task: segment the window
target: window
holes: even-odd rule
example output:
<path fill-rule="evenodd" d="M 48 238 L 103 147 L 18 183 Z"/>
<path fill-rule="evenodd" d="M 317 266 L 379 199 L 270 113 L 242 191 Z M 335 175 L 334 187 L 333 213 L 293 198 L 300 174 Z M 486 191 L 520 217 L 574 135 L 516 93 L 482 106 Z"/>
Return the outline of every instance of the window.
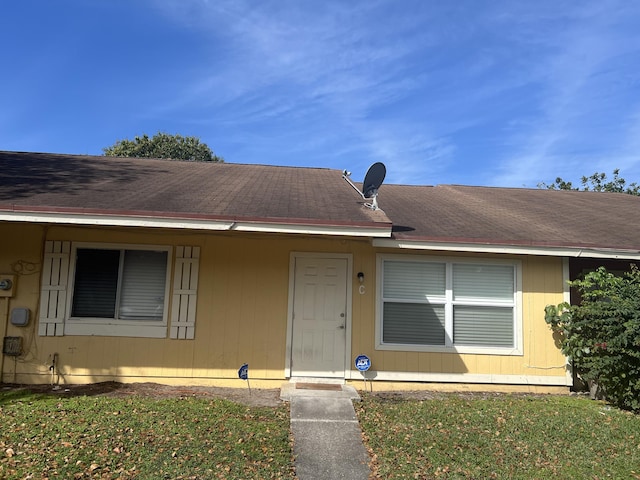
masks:
<path fill-rule="evenodd" d="M 65 333 L 71 334 L 166 337 L 167 332 L 167 315 L 169 260 L 169 248 L 154 250 L 143 247 L 93 246 L 76 245 L 72 254 L 72 292 L 70 302 L 70 316 L 65 327 Z"/>
<path fill-rule="evenodd" d="M 462 353 L 520 354 L 518 296 L 518 265 L 514 262 L 475 261 L 451 259 L 425 259 L 414 257 L 380 256 L 378 262 L 381 282 L 378 315 L 378 336 L 377 347 L 381 349 L 431 351 L 456 351 Z"/>

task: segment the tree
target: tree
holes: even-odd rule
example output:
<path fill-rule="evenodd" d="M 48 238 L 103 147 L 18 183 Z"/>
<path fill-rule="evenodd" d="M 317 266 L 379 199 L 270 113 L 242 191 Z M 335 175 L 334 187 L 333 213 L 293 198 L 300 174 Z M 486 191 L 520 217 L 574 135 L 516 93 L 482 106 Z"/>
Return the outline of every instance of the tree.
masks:
<path fill-rule="evenodd" d="M 559 339 L 562 352 L 569 358 L 580 377 L 589 382 L 596 382 L 608 400 L 621 408 L 640 411 L 640 270 L 633 264 L 630 271 L 621 276 L 617 276 L 602 267 L 585 275 L 583 279 L 570 282 L 571 286 L 578 289 L 582 299 L 579 305 L 571 305 L 564 303 L 557 306 L 550 305 L 545 308 L 545 319 Z"/>
<path fill-rule="evenodd" d="M 623 193 L 640 196 L 640 185 L 634 182 L 627 186 L 625 180 L 619 176 L 619 168 L 613 171 L 613 178 L 608 180 L 606 174 L 597 172 L 588 177 L 586 176 L 581 177 L 581 187 L 573 187 L 572 182 L 564 181 L 561 177 L 557 177 L 554 183 L 550 185 L 543 182 L 538 185 L 539 188 L 544 188 L 552 190 L 577 190 L 603 192 Z"/>
<path fill-rule="evenodd" d="M 200 141 L 197 137 L 190 136 L 184 137 L 180 135 L 171 135 L 163 132 L 159 132 L 150 139 L 146 134 L 134 137 L 134 140 L 119 140 L 113 145 L 102 150 L 106 156 L 123 157 L 164 158 L 192 161 L 205 161 L 224 162 L 223 158 L 216 156 L 208 146 Z"/>

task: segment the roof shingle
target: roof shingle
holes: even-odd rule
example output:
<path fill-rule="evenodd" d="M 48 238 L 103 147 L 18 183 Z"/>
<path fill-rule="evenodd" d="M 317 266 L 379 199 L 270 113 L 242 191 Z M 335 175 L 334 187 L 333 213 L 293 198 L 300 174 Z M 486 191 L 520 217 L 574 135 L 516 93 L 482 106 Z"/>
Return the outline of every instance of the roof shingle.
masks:
<path fill-rule="evenodd" d="M 379 204 L 393 222 L 393 234 L 394 238 L 428 241 L 514 245 L 588 247 L 640 250 L 640 197 L 616 193 L 573 191 L 557 191 L 541 189 L 478 187 L 445 185 L 432 187 L 385 185 L 380 190 Z"/>
<path fill-rule="evenodd" d="M 94 212 L 143 213 L 154 217 L 196 215 L 234 220 L 273 221 L 319 224 L 369 225 L 378 224 L 389 229 L 389 221 L 381 211 L 374 212 L 363 206 L 363 202 L 341 178 L 341 174 L 335 170 L 312 168 L 280 167 L 207 162 L 191 162 L 155 159 L 139 159 L 33 153 L 0 152 L 0 206 L 23 209 L 30 208 L 82 209 L 86 213 Z"/>
<path fill-rule="evenodd" d="M 0 211 L 42 211 L 56 213 L 116 213 L 121 215 L 182 218 L 223 219 L 238 221 L 379 228 L 388 232 L 392 222 L 393 238 L 404 241 L 552 247 L 593 248 L 640 252 L 640 197 L 624 194 L 533 189 L 478 187 L 449 185 L 429 186 L 381 185 L 378 201 L 381 210 L 373 211 L 363 206 L 364 202 L 342 178 L 340 170 L 236 164 L 35 153 L 0 152 Z"/>

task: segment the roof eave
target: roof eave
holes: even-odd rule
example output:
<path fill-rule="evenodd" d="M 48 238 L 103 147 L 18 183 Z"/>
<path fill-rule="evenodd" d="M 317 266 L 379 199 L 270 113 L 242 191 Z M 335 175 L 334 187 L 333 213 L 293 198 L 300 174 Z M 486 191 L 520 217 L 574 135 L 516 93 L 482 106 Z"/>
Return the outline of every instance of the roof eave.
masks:
<path fill-rule="evenodd" d="M 310 219 L 252 218 L 248 217 L 241 218 L 226 216 L 217 216 L 201 214 L 188 214 L 165 212 L 142 212 L 138 211 L 116 212 L 63 208 L 15 207 L 0 207 L 0 221 L 82 225 L 181 229 L 215 231 L 230 231 L 299 234 L 368 237 L 391 237 L 391 225 L 380 222 L 341 222 Z"/>
<path fill-rule="evenodd" d="M 397 239 L 391 238 L 389 239 L 373 239 L 373 246 L 383 248 L 440 251 L 450 251 L 472 253 L 482 253 L 566 257 L 640 260 L 640 250 L 619 248 L 620 249 L 591 246 L 567 245 L 537 245 L 533 244 L 527 245 L 488 243 L 419 240 Z"/>

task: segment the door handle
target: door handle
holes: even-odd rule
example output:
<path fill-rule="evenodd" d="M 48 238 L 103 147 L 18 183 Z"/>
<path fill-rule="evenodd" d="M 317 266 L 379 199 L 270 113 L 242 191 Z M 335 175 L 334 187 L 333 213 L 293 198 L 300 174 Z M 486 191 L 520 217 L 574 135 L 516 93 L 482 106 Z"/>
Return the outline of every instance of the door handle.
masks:
<path fill-rule="evenodd" d="M 343 324 L 337 327 L 339 329 L 345 329 L 345 325 Z"/>

